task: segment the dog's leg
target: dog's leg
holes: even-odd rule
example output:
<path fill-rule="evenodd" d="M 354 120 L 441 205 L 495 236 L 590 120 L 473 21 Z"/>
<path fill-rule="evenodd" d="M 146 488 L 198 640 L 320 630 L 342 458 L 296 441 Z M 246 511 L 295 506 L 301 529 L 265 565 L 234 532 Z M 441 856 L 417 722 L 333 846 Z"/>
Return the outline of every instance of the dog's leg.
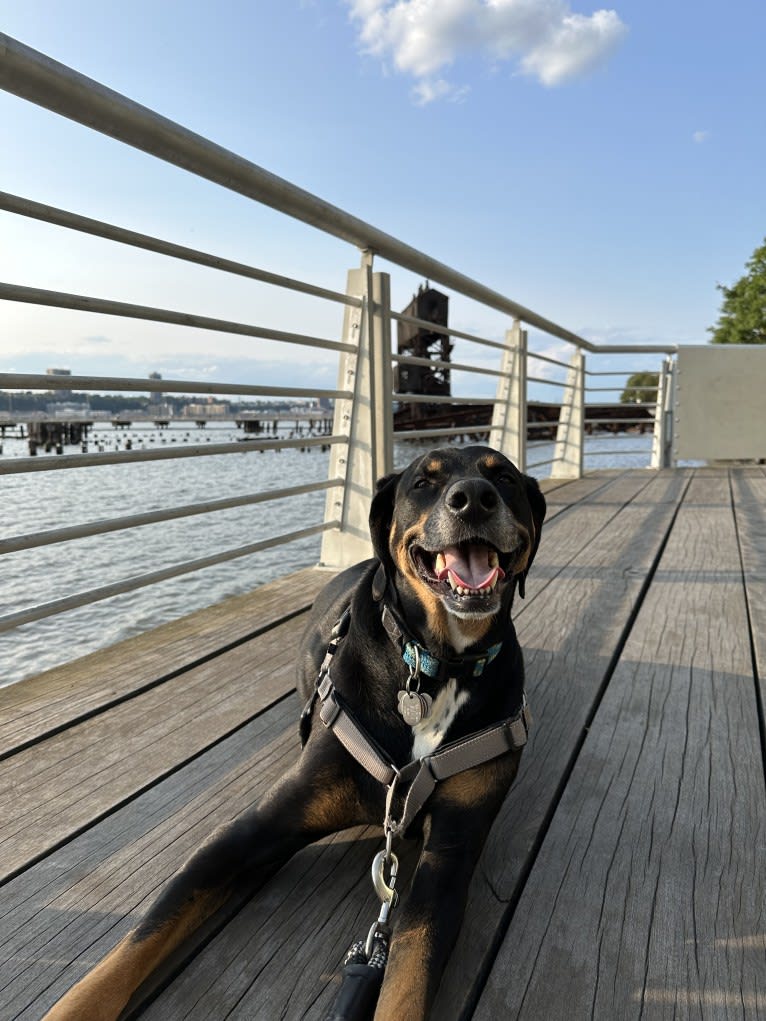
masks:
<path fill-rule="evenodd" d="M 410 889 L 396 918 L 389 959 L 374 1021 L 423 1021 L 427 1018 L 449 955 L 454 945 L 464 914 L 469 883 L 493 820 L 516 773 L 520 756 L 513 754 L 453 777 L 443 782 L 433 797 L 424 820 L 424 843 Z"/>
<path fill-rule="evenodd" d="M 238 889 L 259 886 L 258 870 L 281 865 L 305 844 L 358 821 L 356 790 L 347 773 L 339 772 L 333 756 L 311 754 L 308 744 L 299 762 L 261 802 L 219 829 L 196 851 L 154 902 L 143 921 L 52 1008 L 43 1021 L 115 1021 L 138 986 Z"/>

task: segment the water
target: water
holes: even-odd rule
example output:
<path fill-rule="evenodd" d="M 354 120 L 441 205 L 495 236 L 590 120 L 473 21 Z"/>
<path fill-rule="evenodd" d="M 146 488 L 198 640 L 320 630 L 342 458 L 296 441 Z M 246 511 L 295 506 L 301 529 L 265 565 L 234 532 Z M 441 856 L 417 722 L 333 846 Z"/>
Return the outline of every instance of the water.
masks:
<path fill-rule="evenodd" d="M 319 449 L 254 452 L 249 445 L 241 444 L 250 452 L 171 461 L 0 476 L 0 538 L 134 513 L 326 480 L 330 454 Z M 138 528 L 0 556 L 0 615 L 319 523 L 324 513 L 325 491 Z M 0 686 L 12 683 L 237 594 L 244 593 L 268 581 L 317 562 L 322 538 L 319 534 L 23 626 L 0 636 Z M 243 435 L 229 422 L 199 430 L 175 423 L 161 434 L 148 423 L 123 432 L 104 422 L 91 431 L 90 445 L 103 444 L 108 451 L 131 436 L 133 448 L 216 443 L 239 440 Z M 609 456 L 586 456 L 586 467 L 636 467 L 648 463 L 651 435 L 589 438 L 587 451 L 609 450 Z M 398 444 L 394 458 L 399 468 L 428 445 Z M 26 443 L 5 438 L 3 458 L 27 455 Z M 552 457 L 552 443 L 529 450 L 529 463 Z M 543 477 L 551 472 L 548 466 L 529 472 Z M 624 450 L 645 450 L 641 456 L 625 454 Z"/>

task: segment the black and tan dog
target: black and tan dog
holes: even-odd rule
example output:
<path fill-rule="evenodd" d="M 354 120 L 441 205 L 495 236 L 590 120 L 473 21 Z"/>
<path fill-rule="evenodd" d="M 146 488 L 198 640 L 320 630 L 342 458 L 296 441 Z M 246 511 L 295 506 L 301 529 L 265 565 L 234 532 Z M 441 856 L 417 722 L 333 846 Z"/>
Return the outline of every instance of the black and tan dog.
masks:
<path fill-rule="evenodd" d="M 384 822 L 388 790 L 333 731 L 339 715 L 358 729 L 370 749 L 395 770 L 420 759 L 430 784 L 414 805 L 404 805 L 413 772 L 389 800 L 389 820 L 403 821 L 409 835 L 422 833 L 422 852 L 408 892 L 396 912 L 389 962 L 375 1015 L 376 1021 L 421 1021 L 427 1016 L 462 919 L 469 880 L 493 820 L 517 771 L 523 742 L 505 741 L 500 748 L 462 739 L 475 734 L 507 735 L 523 719 L 524 679 L 522 656 L 509 615 L 514 591 L 522 586 L 539 541 L 546 504 L 536 483 L 487 446 L 437 449 L 380 482 L 371 508 L 370 525 L 376 557 L 339 574 L 317 599 L 299 663 L 300 686 L 310 701 L 302 723 L 306 743 L 295 766 L 258 805 L 215 832 L 169 883 L 140 925 L 51 1009 L 46 1021 L 114 1021 L 140 983 L 206 919 L 265 866 L 280 864 L 309 842 L 355 824 Z M 457 771 L 443 770 L 436 783 L 426 767 L 458 742 Z M 344 635 L 332 657 L 331 673 L 322 668 L 334 625 L 345 615 Z M 464 750 L 484 749 L 476 765 Z M 318 672 L 325 681 L 321 692 L 312 696 Z"/>

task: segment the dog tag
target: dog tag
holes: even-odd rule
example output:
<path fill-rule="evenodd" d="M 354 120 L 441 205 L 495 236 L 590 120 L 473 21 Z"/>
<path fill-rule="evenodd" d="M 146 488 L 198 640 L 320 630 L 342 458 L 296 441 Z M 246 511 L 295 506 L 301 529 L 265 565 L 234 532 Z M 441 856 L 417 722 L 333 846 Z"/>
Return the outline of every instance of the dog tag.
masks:
<path fill-rule="evenodd" d="M 432 703 L 432 697 L 426 693 L 402 691 L 398 692 L 398 711 L 409 726 L 414 726 L 429 715 Z"/>

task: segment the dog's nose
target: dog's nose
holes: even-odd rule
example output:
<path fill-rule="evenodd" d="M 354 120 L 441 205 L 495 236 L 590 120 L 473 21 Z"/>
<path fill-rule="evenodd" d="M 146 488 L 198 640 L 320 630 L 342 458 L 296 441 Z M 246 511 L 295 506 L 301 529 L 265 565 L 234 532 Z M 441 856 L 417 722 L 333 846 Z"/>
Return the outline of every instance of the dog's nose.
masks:
<path fill-rule="evenodd" d="M 448 489 L 445 499 L 447 507 L 458 517 L 468 520 L 483 520 L 490 516 L 497 507 L 499 500 L 497 491 L 491 483 L 483 478 L 461 480 L 455 483 Z"/>

